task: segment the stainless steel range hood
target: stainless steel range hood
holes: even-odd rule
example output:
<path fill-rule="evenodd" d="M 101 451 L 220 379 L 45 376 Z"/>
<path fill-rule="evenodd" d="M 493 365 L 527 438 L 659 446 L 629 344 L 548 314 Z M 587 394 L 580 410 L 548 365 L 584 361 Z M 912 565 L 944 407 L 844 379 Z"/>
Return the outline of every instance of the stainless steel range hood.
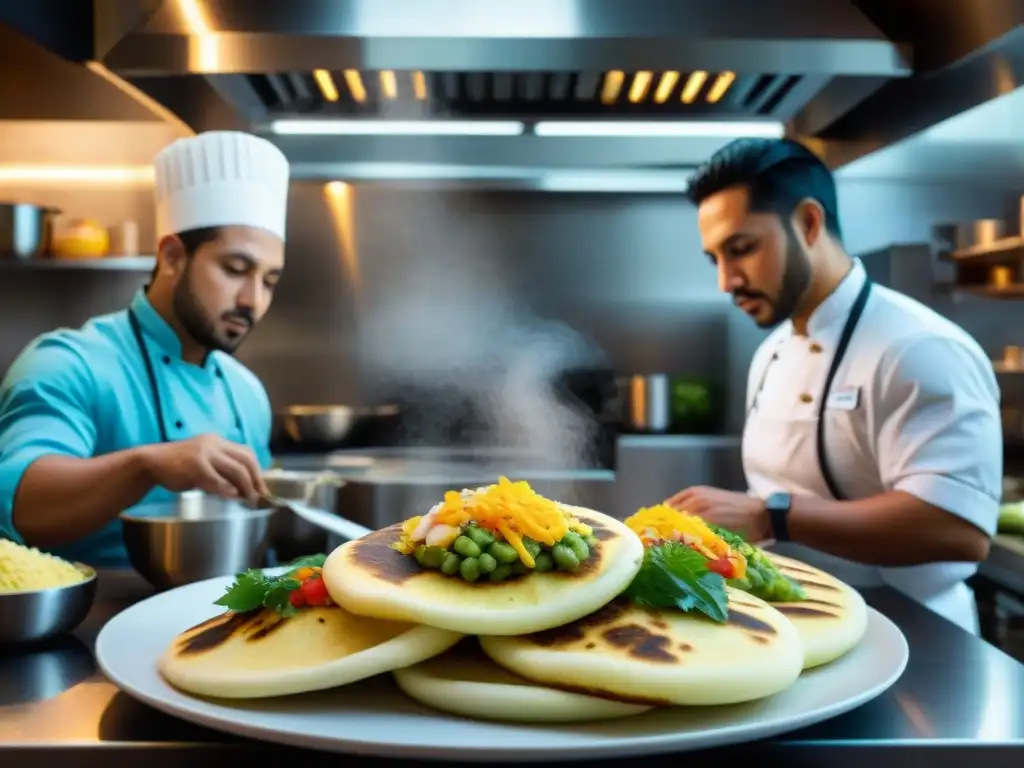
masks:
<path fill-rule="evenodd" d="M 372 119 L 515 120 L 531 125 L 539 121 L 779 121 L 794 135 L 814 140 L 834 167 L 1015 87 L 1023 10 L 1008 0 L 629 0 L 519 0 L 515 3 L 448 0 L 93 0 L 92 60 L 160 102 L 196 131 L 220 128 L 261 129 L 274 120 Z M 530 135 L 498 137 L 377 136 L 275 136 L 299 171 L 333 173 L 358 162 L 461 167 L 676 169 L 698 163 L 726 139 L 610 138 L 555 141 Z M 22 17 L 42 3 L 55 25 L 63 17 L 51 7 L 66 0 L 19 4 Z"/>

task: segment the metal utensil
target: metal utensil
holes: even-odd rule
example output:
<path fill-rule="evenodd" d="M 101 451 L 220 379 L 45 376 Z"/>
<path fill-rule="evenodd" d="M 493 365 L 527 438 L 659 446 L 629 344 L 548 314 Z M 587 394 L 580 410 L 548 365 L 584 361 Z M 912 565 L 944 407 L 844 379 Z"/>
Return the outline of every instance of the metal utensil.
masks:
<path fill-rule="evenodd" d="M 264 501 L 271 505 L 291 512 L 296 516 L 313 525 L 348 540 L 358 539 L 370 533 L 371 529 L 325 511 L 308 506 L 301 502 L 279 498 L 268 494 L 263 497 Z"/>
<path fill-rule="evenodd" d="M 38 642 L 72 631 L 83 621 L 91 609 L 95 598 L 97 576 L 94 569 L 77 561 L 74 565 L 87 576 L 83 581 L 63 587 L 32 591 L 0 592 L 0 647 Z"/>
<path fill-rule="evenodd" d="M 233 575 L 245 569 L 264 567 L 270 538 L 270 523 L 276 509 L 255 509 L 240 502 L 197 492 L 188 492 L 179 496 L 175 502 L 139 506 L 121 514 L 124 539 L 131 564 L 154 587 L 162 590 L 213 577 Z"/>
<path fill-rule="evenodd" d="M 318 509 L 336 511 L 339 490 L 344 484 L 344 480 L 332 471 L 285 471 L 276 469 L 263 473 L 263 480 L 272 497 L 289 502 L 298 502 Z M 313 524 L 294 513 L 288 507 L 280 506 L 278 512 L 271 520 L 271 546 L 278 562 L 293 560 L 312 553 L 327 551 L 329 542 L 328 532 L 318 525 Z"/>
<path fill-rule="evenodd" d="M 0 258 L 27 259 L 44 255 L 49 252 L 52 239 L 52 227 L 53 217 L 61 213 L 60 209 L 25 203 L 0 203 Z"/>

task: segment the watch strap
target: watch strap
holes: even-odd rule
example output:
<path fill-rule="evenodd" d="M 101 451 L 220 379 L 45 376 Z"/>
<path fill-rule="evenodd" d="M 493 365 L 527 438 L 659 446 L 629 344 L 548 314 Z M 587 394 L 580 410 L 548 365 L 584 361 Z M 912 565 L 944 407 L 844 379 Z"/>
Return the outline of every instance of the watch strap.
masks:
<path fill-rule="evenodd" d="M 788 525 L 788 519 L 791 507 L 791 494 L 780 492 L 770 494 L 766 501 L 766 507 L 769 517 L 769 522 L 773 536 L 776 541 L 785 542 L 790 541 Z"/>

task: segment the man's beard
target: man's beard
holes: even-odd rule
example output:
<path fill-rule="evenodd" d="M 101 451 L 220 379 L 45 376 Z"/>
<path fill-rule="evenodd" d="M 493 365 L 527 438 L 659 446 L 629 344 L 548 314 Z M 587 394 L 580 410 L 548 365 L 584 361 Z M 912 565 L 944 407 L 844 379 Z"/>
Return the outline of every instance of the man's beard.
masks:
<path fill-rule="evenodd" d="M 763 292 L 741 289 L 733 291 L 734 301 L 741 298 L 760 299 L 768 305 L 770 312 L 768 317 L 763 320 L 754 320 L 759 327 L 765 329 L 773 327 L 790 318 L 799 306 L 810 284 L 812 271 L 809 259 L 796 237 L 790 232 L 787 241 L 783 275 L 778 295 L 773 299 Z"/>
<path fill-rule="evenodd" d="M 198 344 L 207 349 L 233 354 L 248 335 L 247 331 L 234 339 L 225 339 L 218 336 L 213 323 L 200 304 L 191 287 L 190 270 L 189 265 L 176 287 L 173 298 L 173 307 L 176 315 L 185 330 Z M 239 320 L 248 324 L 250 331 L 254 323 L 251 314 L 246 308 L 238 308 L 237 310 L 227 313 L 222 317 Z"/>

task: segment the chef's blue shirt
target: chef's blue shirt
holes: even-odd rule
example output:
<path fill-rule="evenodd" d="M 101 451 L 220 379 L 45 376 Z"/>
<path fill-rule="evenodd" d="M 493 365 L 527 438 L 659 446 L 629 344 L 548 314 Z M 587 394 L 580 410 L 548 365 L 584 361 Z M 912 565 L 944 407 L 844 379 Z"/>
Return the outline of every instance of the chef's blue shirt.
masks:
<path fill-rule="evenodd" d="M 130 323 L 128 309 L 91 319 L 78 330 L 60 329 L 38 337 L 18 356 L 0 385 L 0 537 L 23 542 L 12 522 L 13 499 L 23 474 L 32 462 L 46 455 L 88 458 L 162 441 L 158 413 L 144 360 Z M 168 440 L 175 441 L 210 433 L 250 446 L 264 470 L 271 464 L 269 444 L 271 410 L 267 394 L 256 376 L 228 354 L 213 351 L 201 366 L 183 361 L 178 336 L 139 290 L 130 304 L 152 364 Z M 119 519 L 77 542 L 52 550 L 54 554 L 96 566 L 124 565 L 128 562 Z M 174 494 L 157 486 L 140 502 L 140 506 L 172 500 Z"/>

